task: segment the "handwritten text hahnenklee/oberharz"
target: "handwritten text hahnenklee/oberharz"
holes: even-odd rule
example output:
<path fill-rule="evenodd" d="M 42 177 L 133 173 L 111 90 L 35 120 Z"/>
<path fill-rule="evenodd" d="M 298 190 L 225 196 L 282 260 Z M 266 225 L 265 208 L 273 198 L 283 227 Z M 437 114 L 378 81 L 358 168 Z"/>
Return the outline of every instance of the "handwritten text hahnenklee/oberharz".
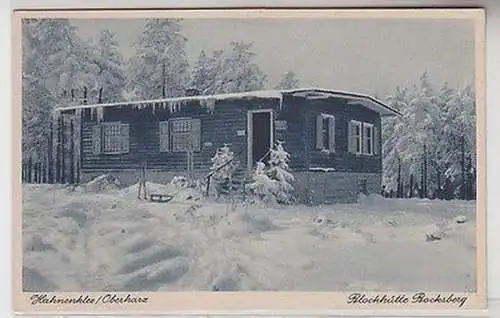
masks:
<path fill-rule="evenodd" d="M 87 295 L 83 294 L 76 296 L 60 296 L 43 293 L 44 294 L 35 294 L 30 297 L 30 301 L 32 305 L 40 305 L 63 304 L 69 304 L 73 305 L 82 304 L 92 305 L 105 304 L 124 304 L 122 305 L 131 304 L 143 304 L 149 301 L 148 297 L 139 296 L 131 294 L 123 295 L 110 293 L 102 295 L 96 296 Z"/>
<path fill-rule="evenodd" d="M 411 295 L 404 294 L 392 295 L 385 294 L 369 295 L 361 293 L 353 293 L 348 296 L 347 301 L 348 304 L 359 304 L 363 305 L 376 304 L 430 304 L 428 305 L 437 304 L 452 304 L 462 308 L 468 299 L 468 296 L 460 296 L 453 293 L 447 294 L 428 295 L 422 291 Z"/>

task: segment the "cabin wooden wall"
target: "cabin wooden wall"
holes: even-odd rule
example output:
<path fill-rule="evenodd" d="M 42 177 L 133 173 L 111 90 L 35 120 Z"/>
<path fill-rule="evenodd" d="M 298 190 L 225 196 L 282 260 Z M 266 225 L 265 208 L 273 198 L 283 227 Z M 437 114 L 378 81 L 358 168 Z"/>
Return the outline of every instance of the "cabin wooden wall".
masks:
<path fill-rule="evenodd" d="M 187 167 L 186 153 L 178 152 L 160 152 L 159 143 L 159 122 L 176 117 L 201 118 L 201 150 L 194 153 L 194 170 L 208 170 L 211 164 L 210 160 L 218 148 L 228 143 L 233 152 L 239 155 L 238 160 L 241 167 L 245 168 L 247 161 L 247 111 L 253 109 L 274 109 L 274 120 L 284 120 L 287 124 L 286 130 L 274 129 L 275 140 L 284 140 L 284 146 L 291 156 L 290 167 L 296 171 L 305 171 L 312 167 L 334 168 L 338 171 L 372 173 L 380 173 L 382 168 L 381 156 L 356 155 L 347 152 L 348 122 L 352 119 L 373 123 L 378 129 L 380 143 L 380 116 L 375 112 L 361 106 L 343 105 L 340 99 L 305 100 L 298 97 L 285 96 L 281 110 L 277 99 L 228 100 L 218 102 L 211 113 L 197 102 L 186 105 L 180 110 L 172 113 L 167 110 L 158 107 L 153 111 L 152 106 L 141 109 L 128 106 L 105 108 L 103 122 L 121 121 L 130 124 L 130 152 L 123 154 L 94 154 L 92 146 L 92 127 L 97 124 L 97 115 L 91 116 L 89 109 L 83 112 L 81 136 L 81 171 L 136 169 L 140 168 L 143 161 L 147 161 L 148 169 L 160 169 L 170 171 L 185 171 Z M 336 152 L 329 154 L 316 149 L 316 117 L 320 112 L 336 115 Z M 246 131 L 245 135 L 238 135 L 237 131 Z"/>
<path fill-rule="evenodd" d="M 208 170 L 211 164 L 211 159 L 219 147 L 228 144 L 233 152 L 239 155 L 238 160 L 241 166 L 246 167 L 247 153 L 247 135 L 237 135 L 237 130 L 247 130 L 247 110 L 252 109 L 278 109 L 279 100 L 231 100 L 219 102 L 214 108 L 214 112 L 210 113 L 204 106 L 200 106 L 198 102 L 194 102 L 173 113 L 161 108 L 156 108 L 154 112 L 151 107 L 141 109 L 125 106 L 121 108 L 113 108 L 105 109 L 103 121 L 107 122 L 120 121 L 130 124 L 130 152 L 123 154 L 94 154 L 92 147 L 92 127 L 97 124 L 97 118 L 91 118 L 89 111 L 84 113 L 84 119 L 82 127 L 82 170 L 91 170 L 136 169 L 140 167 L 142 162 L 146 160 L 149 169 L 163 169 L 171 171 L 182 171 L 186 169 L 187 163 L 186 153 L 180 152 L 159 152 L 159 122 L 173 118 L 184 117 L 201 118 L 201 151 L 194 153 L 194 170 Z"/>
<path fill-rule="evenodd" d="M 336 171 L 345 172 L 382 173 L 381 142 L 381 122 L 379 114 L 374 111 L 358 105 L 345 105 L 346 101 L 341 99 L 329 98 L 331 99 L 323 99 L 309 100 L 304 108 L 305 110 L 305 124 L 306 140 L 308 167 L 315 167 L 334 168 Z M 359 155 L 348 152 L 348 125 L 350 120 L 356 120 L 371 123 L 377 128 L 378 138 L 379 143 L 378 148 L 379 150 L 378 155 Z M 316 117 L 321 113 L 331 114 L 335 116 L 335 153 L 326 153 L 316 148 Z"/>

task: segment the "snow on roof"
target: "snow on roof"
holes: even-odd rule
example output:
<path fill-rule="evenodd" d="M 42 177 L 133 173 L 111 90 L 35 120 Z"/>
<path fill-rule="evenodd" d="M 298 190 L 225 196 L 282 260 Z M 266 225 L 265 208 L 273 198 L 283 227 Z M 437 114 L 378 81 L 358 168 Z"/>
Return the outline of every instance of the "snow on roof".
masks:
<path fill-rule="evenodd" d="M 359 104 L 371 109 L 383 115 L 401 115 L 398 111 L 386 105 L 380 101 L 370 96 L 356 93 L 318 88 L 300 88 L 301 89 L 266 90 L 232 93 L 206 95 L 186 96 L 147 100 L 130 101 L 96 104 L 84 104 L 58 108 L 57 111 L 61 111 L 90 108 L 114 107 L 125 106 L 136 106 L 141 107 L 148 104 L 154 105 L 158 104 L 164 107 L 168 106 L 171 110 L 175 110 L 181 105 L 191 101 L 198 101 L 203 106 L 213 107 L 215 101 L 237 99 L 251 99 L 255 98 L 270 99 L 279 99 L 281 104 L 284 95 L 289 95 L 300 96 L 312 99 L 318 98 L 337 97 L 349 99 L 349 104 Z"/>

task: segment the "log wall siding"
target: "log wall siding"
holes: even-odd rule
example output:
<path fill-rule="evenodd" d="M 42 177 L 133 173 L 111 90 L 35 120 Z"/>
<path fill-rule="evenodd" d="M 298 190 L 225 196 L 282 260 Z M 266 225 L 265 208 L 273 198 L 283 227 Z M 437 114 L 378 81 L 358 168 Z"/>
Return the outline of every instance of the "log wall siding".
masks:
<path fill-rule="evenodd" d="M 93 154 L 92 147 L 92 127 L 97 124 L 96 118 L 91 118 L 90 113 L 86 112 L 82 126 L 82 168 L 87 171 L 103 169 L 138 168 L 145 159 L 149 167 L 153 169 L 164 169 L 176 171 L 185 170 L 187 166 L 186 159 L 186 153 L 178 152 L 160 152 L 159 122 L 178 117 L 201 118 L 201 151 L 194 153 L 194 170 L 206 170 L 211 164 L 210 160 L 218 148 L 228 143 L 232 151 L 236 154 L 241 152 L 238 161 L 242 167 L 246 167 L 247 151 L 247 135 L 240 136 L 236 133 L 240 130 L 247 131 L 247 111 L 253 109 L 273 109 L 277 120 L 289 118 L 279 110 L 279 100 L 262 100 L 234 100 L 221 102 L 216 105 L 213 113 L 195 103 L 188 105 L 181 111 L 171 114 L 162 108 L 156 108 L 154 114 L 151 108 L 136 109 L 128 107 L 105 109 L 103 121 L 108 122 L 119 121 L 130 124 L 130 152 L 123 154 Z M 276 138 L 288 140 L 290 130 L 293 133 L 300 132 L 300 128 L 295 127 L 292 122 L 288 123 L 289 131 L 274 133 Z"/>
<path fill-rule="evenodd" d="M 334 168 L 338 171 L 381 172 L 382 164 L 380 155 L 374 156 L 356 155 L 347 152 L 347 132 L 349 120 L 353 119 L 373 123 L 379 135 L 379 153 L 381 153 L 380 116 L 375 112 L 361 106 L 344 105 L 345 101 L 338 99 L 316 100 L 306 100 L 298 97 L 284 96 L 282 109 L 279 108 L 279 101 L 275 99 L 248 99 L 220 101 L 215 105 L 213 114 L 195 102 L 172 114 L 167 110 L 157 107 L 154 112 L 151 107 L 138 109 L 127 106 L 119 108 L 105 108 L 103 121 L 108 122 L 119 121 L 130 124 L 130 152 L 123 154 L 94 154 L 92 150 L 92 127 L 97 124 L 96 116 L 90 116 L 89 110 L 83 112 L 81 136 L 82 171 L 94 171 L 110 169 L 138 169 L 145 159 L 149 168 L 173 171 L 187 170 L 186 153 L 174 152 L 160 152 L 159 122 L 178 117 L 201 118 L 201 150 L 194 153 L 194 170 L 207 170 L 211 164 L 210 160 L 218 148 L 228 143 L 234 153 L 242 152 L 237 160 L 244 169 L 247 163 L 247 136 L 236 135 L 238 130 L 247 130 L 247 111 L 255 109 L 274 109 L 274 120 L 286 120 L 287 130 L 274 130 L 274 139 L 284 141 L 284 146 L 291 156 L 290 168 L 296 171 L 307 170 L 311 167 L 327 167 Z M 336 153 L 324 153 L 316 148 L 316 116 L 321 113 L 335 115 Z"/>
<path fill-rule="evenodd" d="M 337 171 L 373 173 L 380 173 L 382 169 L 381 146 L 381 122 L 379 114 L 371 110 L 359 105 L 346 105 L 346 101 L 339 99 L 330 99 L 326 100 L 316 100 L 308 101 L 305 110 L 305 118 L 306 126 L 304 130 L 307 136 L 306 141 L 308 148 L 308 167 L 316 167 L 333 168 Z M 378 155 L 371 155 L 355 154 L 348 152 L 348 127 L 350 120 L 356 120 L 373 124 L 377 129 L 378 139 Z M 320 113 L 330 114 L 335 116 L 335 152 L 327 153 L 316 148 L 316 118 Z"/>

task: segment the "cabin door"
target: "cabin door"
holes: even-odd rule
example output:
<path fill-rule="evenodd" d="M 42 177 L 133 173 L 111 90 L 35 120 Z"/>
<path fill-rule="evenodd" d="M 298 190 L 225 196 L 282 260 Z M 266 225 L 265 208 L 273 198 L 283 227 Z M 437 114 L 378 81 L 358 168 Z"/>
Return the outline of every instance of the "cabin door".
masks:
<path fill-rule="evenodd" d="M 253 111 L 249 111 L 248 116 L 248 167 L 253 168 L 256 162 L 262 160 L 263 162 L 267 162 L 269 158 L 269 150 L 273 142 L 273 115 L 272 110 L 257 110 Z"/>

